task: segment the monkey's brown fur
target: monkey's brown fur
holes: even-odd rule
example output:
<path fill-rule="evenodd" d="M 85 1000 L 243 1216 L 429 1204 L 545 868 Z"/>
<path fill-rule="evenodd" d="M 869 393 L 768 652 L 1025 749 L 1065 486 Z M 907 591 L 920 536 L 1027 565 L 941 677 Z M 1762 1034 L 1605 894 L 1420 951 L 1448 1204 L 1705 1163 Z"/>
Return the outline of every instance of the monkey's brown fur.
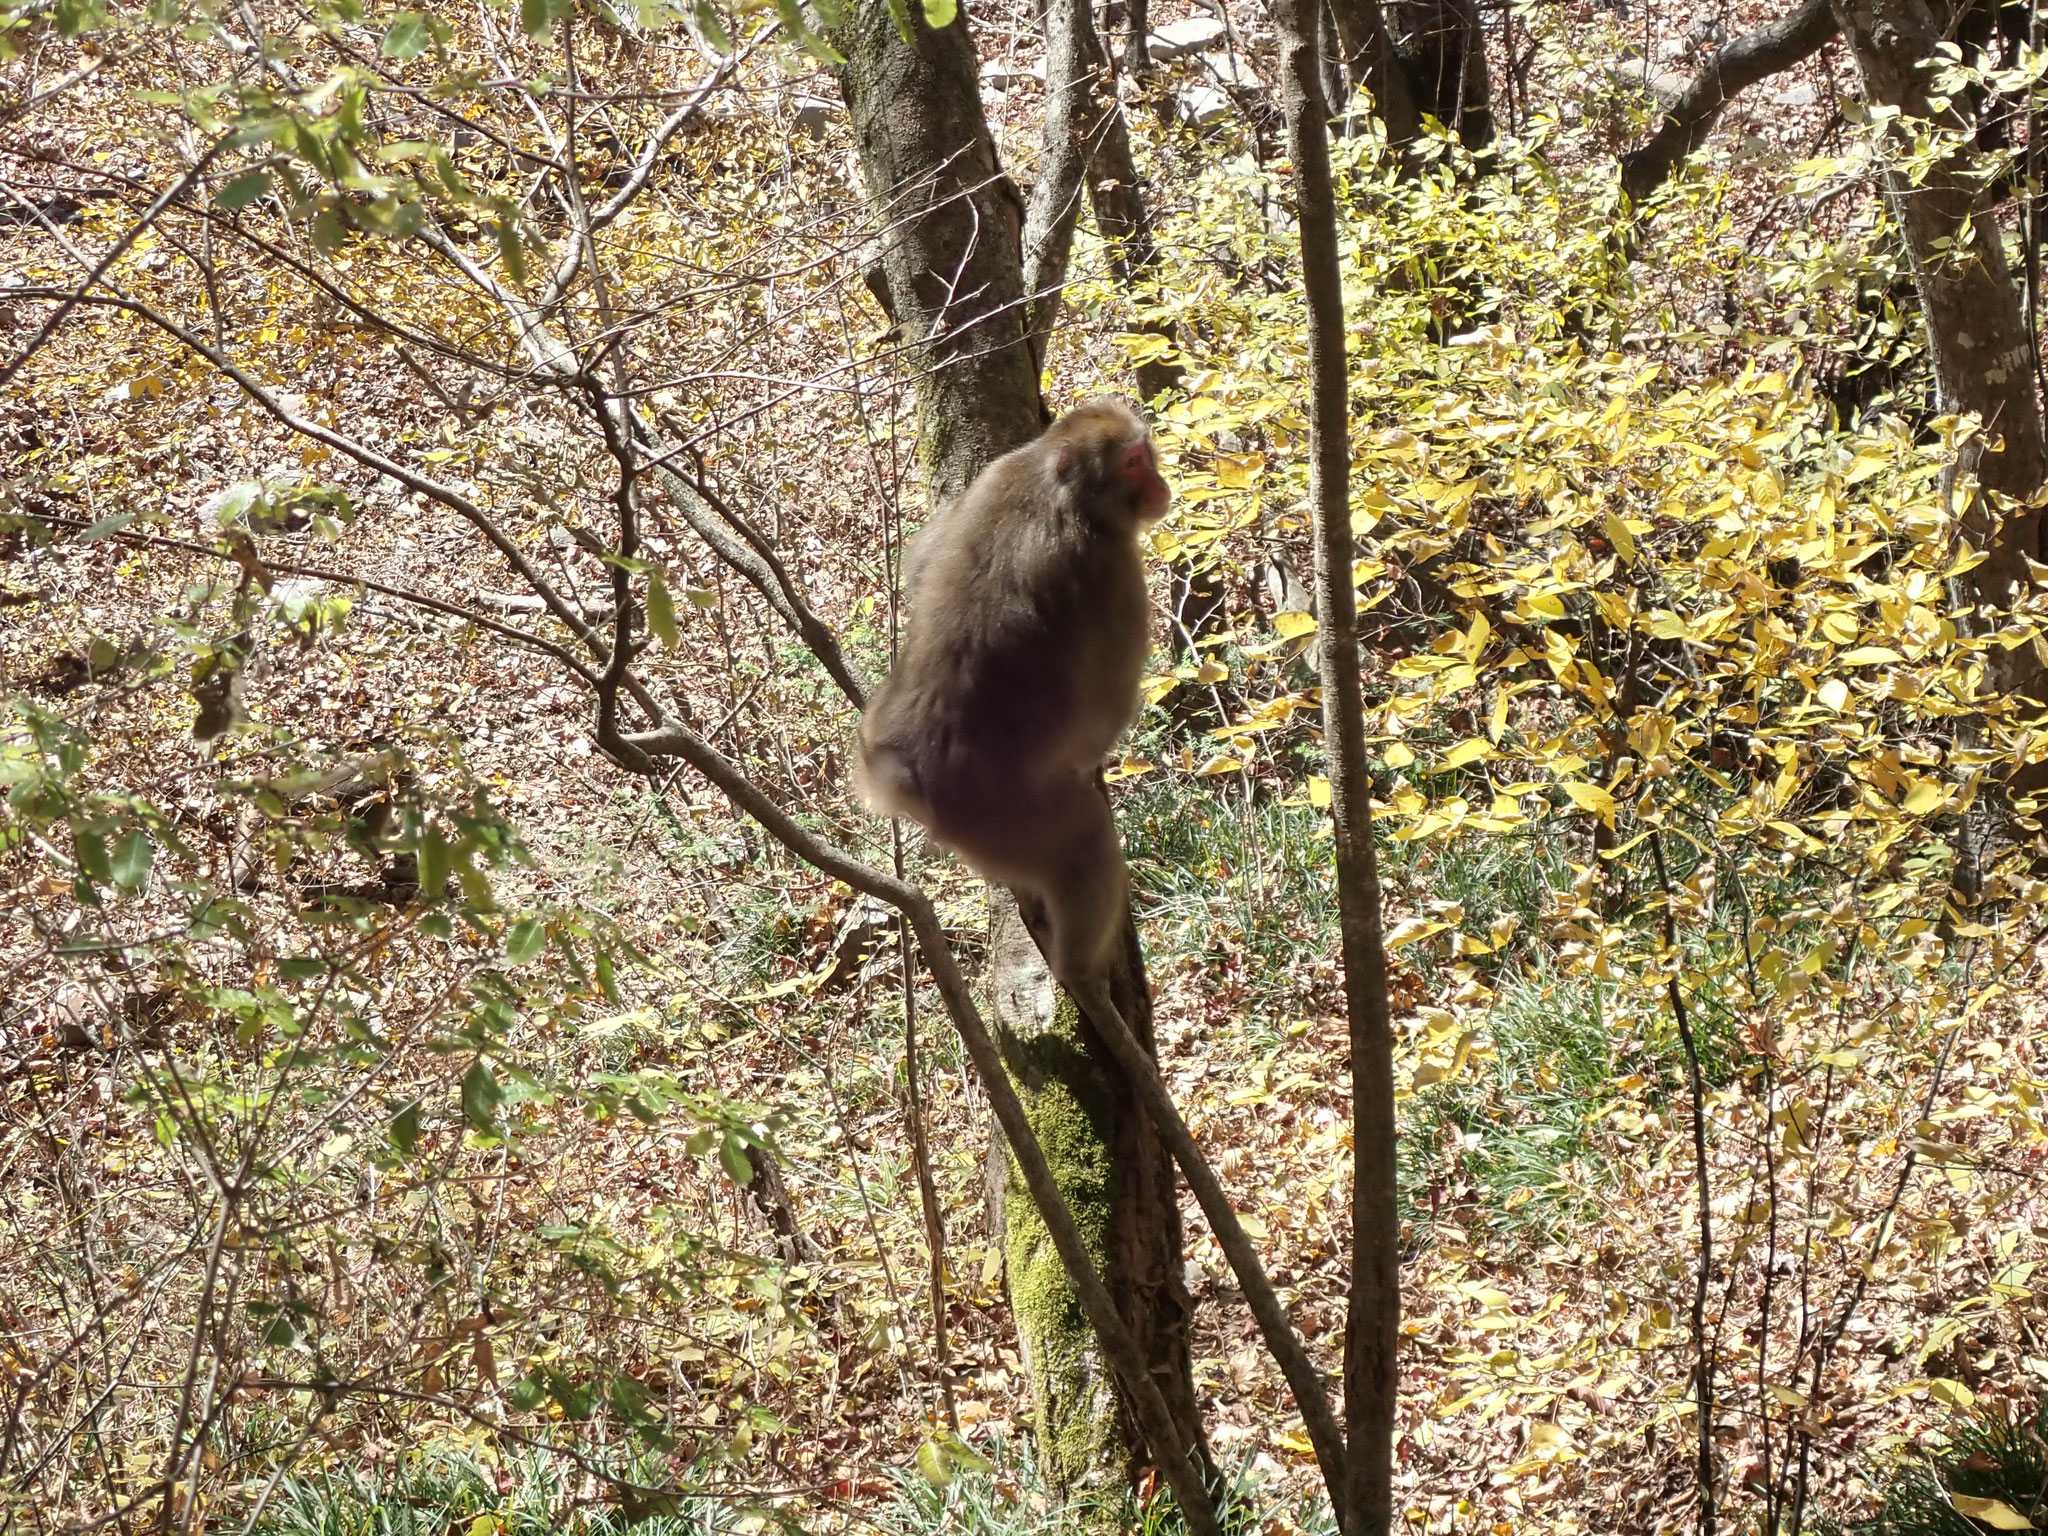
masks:
<path fill-rule="evenodd" d="M 910 626 L 892 671 L 868 707 L 860 732 L 859 788 L 878 811 L 912 817 L 988 879 L 1009 886 L 1039 918 L 1049 965 L 1063 983 L 1099 977 L 1106 971 L 1127 903 L 1128 870 L 1099 777 L 1103 759 L 1132 720 L 1149 639 L 1149 609 L 1137 535 L 1170 500 L 1143 420 L 1120 400 L 1098 399 L 1071 411 L 1032 443 L 996 460 L 918 536 L 909 568 Z"/>

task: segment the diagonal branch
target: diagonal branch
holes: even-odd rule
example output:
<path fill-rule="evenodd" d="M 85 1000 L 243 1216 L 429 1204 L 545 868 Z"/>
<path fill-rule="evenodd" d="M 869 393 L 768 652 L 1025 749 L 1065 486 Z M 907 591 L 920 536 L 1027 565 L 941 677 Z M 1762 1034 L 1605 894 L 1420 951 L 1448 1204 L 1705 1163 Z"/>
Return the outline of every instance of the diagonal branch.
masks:
<path fill-rule="evenodd" d="M 557 591 L 488 513 L 462 493 L 288 407 L 275 392 L 207 340 L 150 304 L 120 295 L 28 287 L 10 290 L 18 298 L 72 301 L 125 311 L 159 328 L 232 380 L 257 405 L 294 433 L 320 443 L 449 508 L 477 528 L 547 606 L 549 611 L 602 662 L 609 662 L 609 651 L 601 636 L 583 619 L 581 609 Z M 629 681 L 636 701 L 657 721 L 666 717 L 645 690 Z"/>
<path fill-rule="evenodd" d="M 1292 1324 L 1230 1200 L 1162 1081 L 1157 1064 L 1135 1037 L 1109 995 L 1107 986 L 1098 981 L 1068 988 L 1139 1091 L 1147 1111 L 1180 1166 L 1234 1273 L 1269 1351 L 1280 1367 L 1301 1412 L 1326 1487 L 1333 1491 L 1346 1487 L 1346 1446 L 1330 1404 L 1327 1383 Z"/>
<path fill-rule="evenodd" d="M 91 269 L 75 291 L 53 295 L 59 302 L 36 333 L 5 365 L 0 365 L 0 387 L 9 383 L 32 356 L 46 345 L 73 308 L 87 300 L 92 290 L 146 229 L 150 228 L 172 202 L 184 196 L 229 142 L 228 134 L 216 138 L 191 166 L 163 191 Z M 17 296 L 26 290 L 16 289 Z"/>
<path fill-rule="evenodd" d="M 1171 1482 L 1191 1528 L 1200 1536 L 1215 1536 L 1217 1526 L 1189 1460 L 1178 1444 L 1165 1398 L 1100 1276 L 995 1043 L 948 946 L 935 909 L 924 892 L 816 837 L 766 796 L 739 768 L 688 727 L 672 724 L 656 730 L 600 741 L 600 746 L 620 762 L 648 769 L 659 756 L 680 756 L 794 854 L 825 873 L 896 908 L 909 920 L 951 1020 L 975 1067 L 1025 1183 L 1080 1302 L 1159 1459 L 1179 1474 Z"/>
<path fill-rule="evenodd" d="M 671 467 L 672 454 L 648 434 L 647 446 L 657 460 L 657 473 L 685 521 L 734 569 L 747 578 L 797 634 L 855 707 L 864 709 L 869 685 L 858 667 L 845 655 L 832 628 L 815 613 L 770 539 L 709 485 L 701 456 L 691 449 L 695 472 L 687 477 Z M 706 506 L 729 526 L 722 527 L 704 514 Z"/>
<path fill-rule="evenodd" d="M 1827 0 L 1809 0 L 1773 24 L 1739 37 L 1719 48 L 1666 112 L 1658 130 L 1646 144 L 1622 157 L 1622 185 L 1631 200 L 1639 203 L 1656 191 L 1707 138 L 1725 105 L 1741 91 L 1812 56 L 1837 32 L 1837 23 Z"/>

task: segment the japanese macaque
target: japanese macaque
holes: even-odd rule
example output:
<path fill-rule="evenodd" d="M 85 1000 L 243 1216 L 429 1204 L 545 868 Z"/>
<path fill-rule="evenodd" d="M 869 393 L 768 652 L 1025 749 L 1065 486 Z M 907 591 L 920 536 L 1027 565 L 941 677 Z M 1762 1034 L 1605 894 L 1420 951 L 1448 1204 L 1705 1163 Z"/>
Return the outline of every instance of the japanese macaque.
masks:
<path fill-rule="evenodd" d="M 1104 758 L 1133 719 L 1149 637 L 1149 607 L 1137 536 L 1164 512 L 1170 497 L 1144 420 L 1120 400 L 1098 399 L 1069 412 L 1032 443 L 996 460 L 918 536 L 907 573 L 912 620 L 894 666 L 862 719 L 857 784 L 875 810 L 913 818 L 983 876 L 1014 891 L 1055 977 L 1073 990 L 1106 978 L 1127 909 L 1128 872 L 1100 775 Z"/>

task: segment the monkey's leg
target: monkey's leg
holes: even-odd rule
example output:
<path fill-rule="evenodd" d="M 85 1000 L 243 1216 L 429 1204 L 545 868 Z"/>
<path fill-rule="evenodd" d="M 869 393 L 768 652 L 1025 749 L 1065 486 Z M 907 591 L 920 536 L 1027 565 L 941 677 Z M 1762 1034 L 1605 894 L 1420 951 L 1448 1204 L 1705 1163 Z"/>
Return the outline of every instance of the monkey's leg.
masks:
<path fill-rule="evenodd" d="M 1044 906 L 1050 947 L 1046 955 L 1049 967 L 1062 983 L 1106 976 L 1129 903 L 1128 867 L 1107 799 L 1098 786 L 1087 784 L 1062 797 L 1058 839 L 1052 846 L 1052 856 L 1031 889 Z"/>

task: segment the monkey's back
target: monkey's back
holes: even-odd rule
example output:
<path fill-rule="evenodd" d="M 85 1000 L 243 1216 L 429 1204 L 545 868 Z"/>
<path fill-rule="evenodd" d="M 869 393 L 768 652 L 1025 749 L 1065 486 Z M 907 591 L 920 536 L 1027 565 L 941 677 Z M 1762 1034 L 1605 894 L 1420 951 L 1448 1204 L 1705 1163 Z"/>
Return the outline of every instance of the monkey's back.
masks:
<path fill-rule="evenodd" d="M 870 757 L 884 757 L 942 824 L 952 811 L 977 816 L 1007 795 L 1028 794 L 1045 781 L 1092 773 L 1132 719 L 1148 641 L 1147 600 L 1135 529 L 1111 528 L 1043 489 L 1042 457 L 1034 445 L 1001 458 L 919 535 L 912 557 L 909 627 L 901 655 L 865 719 L 861 738 Z"/>

